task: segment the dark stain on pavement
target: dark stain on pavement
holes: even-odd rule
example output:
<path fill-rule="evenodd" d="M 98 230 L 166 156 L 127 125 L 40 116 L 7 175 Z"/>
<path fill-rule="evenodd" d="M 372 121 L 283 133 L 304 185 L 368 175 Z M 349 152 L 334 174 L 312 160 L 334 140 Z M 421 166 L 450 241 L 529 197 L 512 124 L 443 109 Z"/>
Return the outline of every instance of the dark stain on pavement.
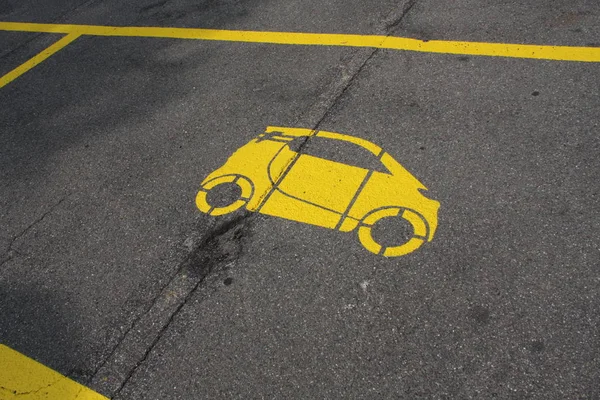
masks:
<path fill-rule="evenodd" d="M 172 2 L 168 0 L 164 0 L 145 5 L 140 8 L 140 17 L 150 23 L 159 23 L 174 22 L 182 20 L 188 20 L 192 17 L 197 17 L 201 16 L 211 21 L 224 18 L 234 18 L 246 16 L 248 14 L 248 10 L 244 2 L 237 0 L 229 0 L 227 1 L 215 0 Z"/>
<path fill-rule="evenodd" d="M 487 325 L 490 320 L 490 313 L 489 309 L 479 305 L 472 307 L 468 312 L 468 317 L 473 320 L 480 325 Z"/>
<path fill-rule="evenodd" d="M 533 340 L 535 341 L 530 342 L 527 347 L 533 353 L 540 353 L 544 351 L 545 349 L 545 345 L 543 340 Z"/>
<path fill-rule="evenodd" d="M 158 2 L 146 5 L 140 8 L 140 13 L 149 13 L 156 9 L 157 9 L 163 6 L 168 2 L 167 0 L 163 0 Z"/>
<path fill-rule="evenodd" d="M 68 293 L 46 288 L 42 285 L 30 282 L 3 280 L 0 284 L 0 342 L 17 351 L 69 377 L 78 379 L 89 376 L 91 366 L 86 364 L 86 360 L 80 354 L 83 348 L 81 328 L 78 322 L 79 314 L 76 300 L 71 298 Z"/>
<path fill-rule="evenodd" d="M 186 268 L 193 274 L 197 276 L 205 276 L 215 270 L 216 266 L 225 264 L 234 261 L 242 255 L 244 240 L 249 236 L 251 215 L 248 211 L 233 214 L 231 217 L 208 232 L 204 238 L 190 255 L 186 264 Z"/>
<path fill-rule="evenodd" d="M 0 1 L 0 15 L 9 14 L 13 11 L 13 6 L 7 1 Z"/>

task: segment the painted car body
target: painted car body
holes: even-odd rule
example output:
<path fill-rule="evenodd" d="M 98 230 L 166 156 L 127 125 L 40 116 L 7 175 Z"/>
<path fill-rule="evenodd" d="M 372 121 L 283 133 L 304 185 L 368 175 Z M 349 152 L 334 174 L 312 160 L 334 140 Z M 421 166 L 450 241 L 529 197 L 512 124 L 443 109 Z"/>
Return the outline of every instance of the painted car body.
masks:
<path fill-rule="evenodd" d="M 332 132 L 296 128 L 268 127 L 265 132 L 237 150 L 224 165 L 206 177 L 196 198 L 196 204 L 200 210 L 214 216 L 223 215 L 245 206 L 251 211 L 346 232 L 357 229 L 360 242 L 371 252 L 389 257 L 407 254 L 417 249 L 425 242 L 433 239 L 437 226 L 437 215 L 440 203 L 425 196 L 420 192 L 426 190 L 424 185 L 380 147 L 364 139 Z M 299 152 L 291 145 L 314 137 L 342 141 L 366 149 L 383 167 L 378 170 L 359 167 Z M 384 248 L 373 240 L 370 229 L 378 220 L 390 217 L 402 217 L 413 226 L 413 236 L 401 245 Z M 212 207 L 207 201 L 207 193 L 213 188 L 224 183 L 235 184 L 241 187 L 242 197 L 226 207 Z"/>

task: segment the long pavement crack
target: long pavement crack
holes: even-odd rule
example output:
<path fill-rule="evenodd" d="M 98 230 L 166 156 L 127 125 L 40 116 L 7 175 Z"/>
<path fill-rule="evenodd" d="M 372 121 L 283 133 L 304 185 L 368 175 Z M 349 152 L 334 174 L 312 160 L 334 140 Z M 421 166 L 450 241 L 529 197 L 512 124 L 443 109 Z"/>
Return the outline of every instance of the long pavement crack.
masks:
<path fill-rule="evenodd" d="M 249 224 L 253 218 L 247 211 L 213 227 L 198 243 L 182 262 L 176 272 L 149 305 L 131 324 L 112 351 L 94 373 L 89 384 L 99 392 L 112 398 L 118 396 L 140 367 L 144 364 L 171 324 L 209 274 L 225 263 L 240 256 L 241 250 L 240 242 L 250 229 Z M 379 49 L 361 49 L 356 51 L 347 63 L 341 66 L 341 79 L 326 87 L 315 103 L 299 118 L 308 121 L 313 130 L 317 130 L 355 81 Z M 392 35 L 408 12 L 412 9 L 418 0 L 410 0 L 403 5 L 400 10 L 395 10 L 382 21 L 382 25 L 378 30 L 388 36 Z M 220 243 L 221 239 L 238 243 L 238 249 L 229 254 L 222 249 Z"/>
<path fill-rule="evenodd" d="M 197 280 L 195 284 L 191 290 L 185 294 L 183 301 L 178 304 L 175 310 L 170 316 L 168 320 L 161 328 L 158 334 L 154 339 L 152 343 L 144 353 L 143 357 L 138 361 L 133 369 L 129 373 L 115 394 L 118 395 L 123 388 L 133 375 L 139 366 L 145 362 L 151 352 L 155 347 L 163 336 L 167 329 L 198 288 L 204 281 L 208 274 L 212 272 L 215 266 L 215 262 L 219 263 L 225 260 L 231 261 L 230 255 L 221 255 L 211 262 L 202 262 L 206 260 L 205 249 L 199 248 L 200 251 L 194 253 L 190 260 L 190 265 L 202 268 L 203 269 L 201 278 Z M 209 249 L 218 241 L 221 236 L 233 230 L 240 224 L 245 225 L 246 214 L 240 218 L 230 221 L 222 226 L 216 228 L 207 239 L 205 242 Z M 234 238 L 239 240 L 239 237 Z"/>
<path fill-rule="evenodd" d="M 117 396 L 136 371 L 146 360 L 173 321 L 208 275 L 224 265 L 237 259 L 243 251 L 243 240 L 250 230 L 251 213 L 245 212 L 232 215 L 223 222 L 213 227 L 203 236 L 180 264 L 177 271 L 154 299 L 149 306 L 129 327 L 111 353 L 93 375 L 91 383 L 95 390 L 111 397 Z"/>
<path fill-rule="evenodd" d="M 8 262 L 12 260 L 16 256 L 14 255 L 20 254 L 14 247 L 15 243 L 37 225 L 42 222 L 45 218 L 53 212 L 68 198 L 73 194 L 71 192 L 60 199 L 40 216 L 32 222 L 25 228 L 20 232 L 10 239 L 4 259 L 0 263 L 0 267 L 4 266 Z"/>
<path fill-rule="evenodd" d="M 319 96 L 320 100 L 314 103 L 304 114 L 301 118 L 310 121 L 317 121 L 312 124 L 312 130 L 317 130 L 350 88 L 367 65 L 381 49 L 375 48 L 364 48 L 355 50 L 353 55 L 345 65 L 340 66 L 341 78 L 325 89 L 323 93 Z M 417 3 L 420 0 L 409 0 L 400 9 L 395 9 L 387 16 L 383 20 L 379 27 L 375 29 L 376 33 L 389 37 L 396 31 L 406 16 Z"/>

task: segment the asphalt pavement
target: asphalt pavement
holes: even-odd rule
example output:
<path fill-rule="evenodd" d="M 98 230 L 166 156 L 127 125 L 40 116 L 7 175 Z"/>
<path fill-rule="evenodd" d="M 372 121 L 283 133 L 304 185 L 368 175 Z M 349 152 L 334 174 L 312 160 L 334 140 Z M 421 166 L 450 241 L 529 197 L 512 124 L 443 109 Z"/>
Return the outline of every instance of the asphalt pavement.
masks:
<path fill-rule="evenodd" d="M 0 342 L 111 399 L 289 398 L 600 399 L 600 227 L 600 158 L 600 63 L 425 53 L 363 47 L 321 46 L 85 35 L 0 89 Z M 206 1 L 178 0 L 126 2 L 112 0 L 32 2 L 10 1 L 0 4 L 0 22 L 13 22 L 381 35 L 433 40 L 600 47 L 600 5 L 592 1 L 547 0 L 531 3 L 462 0 L 450 2 L 388 0 L 372 3 L 357 0 L 307 1 Z M 314 224 L 298 222 L 320 212 L 306 205 L 281 206 L 287 217 L 276 218 L 276 200 L 257 210 L 240 209 L 223 216 L 203 214 L 194 201 L 204 179 L 270 126 L 340 133 L 376 144 L 429 189 L 420 193 L 441 204 L 436 218 L 423 218 L 427 232 L 436 234 L 416 250 L 395 258 L 372 253 L 356 233 L 330 229 L 319 216 Z M 0 31 L 0 77 L 56 42 L 57 34 Z M 343 198 L 345 174 L 328 183 L 329 169 L 305 174 L 308 182 L 289 187 L 297 195 L 333 203 Z M 320 156 L 370 172 L 383 156 L 366 152 L 347 155 L 344 145 L 333 142 Z M 391 246 L 407 226 L 392 223 L 373 226 L 373 239 Z M 262 150 L 244 161 L 242 171 L 249 171 L 266 157 Z M 281 168 L 281 182 L 299 174 L 295 161 Z M 374 187 L 371 202 L 396 188 L 382 184 Z M 363 201 L 357 191 L 348 208 Z"/>

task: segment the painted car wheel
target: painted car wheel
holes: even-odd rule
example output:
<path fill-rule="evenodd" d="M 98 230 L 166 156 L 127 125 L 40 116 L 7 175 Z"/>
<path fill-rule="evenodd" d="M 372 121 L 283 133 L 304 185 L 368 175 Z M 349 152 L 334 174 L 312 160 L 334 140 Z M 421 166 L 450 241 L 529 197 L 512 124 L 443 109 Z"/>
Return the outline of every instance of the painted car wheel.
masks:
<path fill-rule="evenodd" d="M 386 257 L 395 257 L 405 255 L 416 250 L 427 240 L 428 228 L 427 224 L 422 216 L 416 212 L 408 209 L 396 208 L 385 208 L 374 211 L 365 217 L 361 223 L 358 232 L 358 236 L 361 243 L 366 249 L 375 254 L 382 255 Z M 396 218 L 401 217 L 410 223 L 413 229 L 413 235 L 409 240 L 402 244 L 395 246 L 384 247 L 374 240 L 372 234 L 372 227 L 378 222 L 385 218 Z"/>
<path fill-rule="evenodd" d="M 221 216 L 235 211 L 246 205 L 252 196 L 253 186 L 250 180 L 241 175 L 226 175 L 211 180 L 203 184 L 196 197 L 196 204 L 199 210 L 212 216 Z M 231 203 L 224 206 L 219 206 L 211 205 L 207 198 L 210 191 L 213 190 L 222 185 L 234 185 L 241 189 L 240 197 Z"/>

